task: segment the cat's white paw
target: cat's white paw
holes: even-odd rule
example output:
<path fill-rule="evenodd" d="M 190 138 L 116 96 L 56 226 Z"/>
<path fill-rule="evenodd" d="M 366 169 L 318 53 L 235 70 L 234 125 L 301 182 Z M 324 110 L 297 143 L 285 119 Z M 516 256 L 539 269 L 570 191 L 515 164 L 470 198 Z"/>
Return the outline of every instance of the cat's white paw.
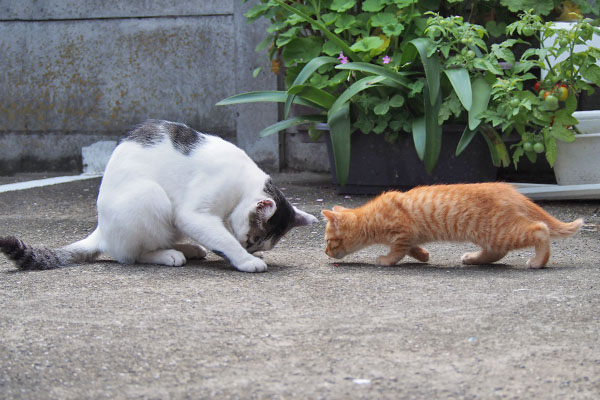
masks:
<path fill-rule="evenodd" d="M 182 252 L 187 259 L 203 259 L 207 256 L 207 252 L 202 246 L 194 244 L 189 244 L 178 244 L 174 245 L 175 249 Z"/>
<path fill-rule="evenodd" d="M 151 252 L 144 254 L 139 258 L 138 262 L 150 264 L 157 264 L 169 266 L 176 266 L 176 267 L 184 265 L 186 263 L 186 259 L 183 253 L 177 250 L 173 249 L 168 249 L 166 250 L 159 250 Z"/>
<path fill-rule="evenodd" d="M 254 257 L 240 264 L 235 266 L 239 271 L 248 272 L 263 272 L 267 270 L 267 266 L 265 262 L 261 259 Z"/>
<path fill-rule="evenodd" d="M 168 266 L 173 266 L 178 267 L 183 265 L 186 263 L 186 259 L 184 255 L 180 251 L 174 250 L 165 250 L 161 257 L 164 261 L 161 263 Z"/>

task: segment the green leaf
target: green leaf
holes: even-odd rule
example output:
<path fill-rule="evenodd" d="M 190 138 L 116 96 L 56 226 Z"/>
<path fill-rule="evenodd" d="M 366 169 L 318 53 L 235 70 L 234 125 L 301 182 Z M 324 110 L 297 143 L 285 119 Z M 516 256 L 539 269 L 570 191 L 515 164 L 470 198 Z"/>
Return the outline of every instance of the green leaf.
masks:
<path fill-rule="evenodd" d="M 330 40 L 329 40 L 324 43 L 324 44 L 322 49 L 323 53 L 329 56 L 337 56 L 342 50 L 339 46 L 339 45 L 335 43 Z"/>
<path fill-rule="evenodd" d="M 368 52 L 381 48 L 384 44 L 384 40 L 377 36 L 370 36 L 359 40 L 350 47 L 353 51 Z"/>
<path fill-rule="evenodd" d="M 383 12 L 383 13 L 376 14 L 371 17 L 371 25 L 375 27 L 384 27 L 388 25 L 394 25 L 398 23 L 398 20 L 396 16 L 392 13 Z"/>
<path fill-rule="evenodd" d="M 342 107 L 338 108 L 333 114 L 330 109 L 328 115 L 327 122 L 330 128 L 330 136 L 332 147 L 337 179 L 342 187 L 346 184 L 349 172 L 350 162 L 351 140 L 349 104 L 345 103 Z"/>
<path fill-rule="evenodd" d="M 258 67 L 253 70 L 253 75 L 252 73 L 253 78 L 256 78 L 258 76 L 262 69 L 262 67 Z"/>
<path fill-rule="evenodd" d="M 472 101 L 472 96 L 471 83 L 468 71 L 463 68 L 454 68 L 450 69 L 445 69 L 444 72 L 448 78 L 454 90 L 462 104 L 464 108 L 468 111 L 471 109 Z"/>
<path fill-rule="evenodd" d="M 342 13 L 355 6 L 356 2 L 356 0 L 333 0 L 332 4 L 330 5 L 330 9 L 337 12 Z"/>
<path fill-rule="evenodd" d="M 360 59 L 350 48 L 344 41 L 335 34 L 328 29 L 323 23 L 312 18 L 309 15 L 298 9 L 297 9 L 281 0 L 269 0 L 278 4 L 283 8 L 301 17 L 308 23 L 309 23 L 317 29 L 326 37 L 330 40 L 338 44 L 342 49 L 345 55 L 351 59 L 355 61 L 360 61 Z"/>
<path fill-rule="evenodd" d="M 412 73 L 406 73 L 397 72 L 387 68 L 373 64 L 360 62 L 350 62 L 352 63 L 342 64 L 336 65 L 335 69 L 350 70 L 355 70 L 363 72 L 367 72 L 382 76 L 387 78 L 398 83 L 403 86 L 408 88 L 412 88 L 414 83 L 406 77 Z"/>
<path fill-rule="evenodd" d="M 478 127 L 481 121 L 479 115 L 487 109 L 491 92 L 491 86 L 484 78 L 477 78 L 472 84 L 472 93 L 473 95 L 471 108 L 468 113 L 469 125 L 469 129 L 474 130 Z"/>
<path fill-rule="evenodd" d="M 553 10 L 554 6 L 554 2 L 546 0 L 547 1 L 533 0 L 501 0 L 500 3 L 504 6 L 508 7 L 511 12 L 519 12 L 528 11 L 531 9 L 533 10 L 532 14 L 543 15 L 547 15 Z"/>
<path fill-rule="evenodd" d="M 597 85 L 600 85 L 600 68 L 597 64 L 594 64 L 590 65 L 586 68 L 581 70 L 581 75 L 586 79 Z"/>
<path fill-rule="evenodd" d="M 306 63 L 315 58 L 318 57 L 321 52 L 322 44 L 321 38 L 314 36 L 310 37 L 298 37 L 291 40 L 283 49 L 281 57 L 286 66 L 295 63 Z"/>
<path fill-rule="evenodd" d="M 337 20 L 335 22 L 335 28 L 334 33 L 339 34 L 354 27 L 357 23 L 357 21 L 356 17 L 350 14 L 341 14 Z"/>
<path fill-rule="evenodd" d="M 501 166 L 506 167 L 510 165 L 510 158 L 504 142 L 498 134 L 495 129 L 486 124 L 481 124 L 480 129 L 488 145 L 492 159 L 493 165 L 497 167 Z"/>
<path fill-rule="evenodd" d="M 470 143 L 478 131 L 478 129 L 471 130 L 468 126 L 466 126 L 461 137 L 457 146 L 455 154 L 457 158 L 465 149 Z"/>
<path fill-rule="evenodd" d="M 461 103 L 456 94 L 453 92 L 444 99 L 441 105 L 440 110 L 438 116 L 438 124 L 441 125 L 453 115 L 455 117 L 459 117 L 463 110 Z"/>
<path fill-rule="evenodd" d="M 441 92 L 438 90 L 436 99 L 432 101 L 430 98 L 431 94 L 428 85 L 424 85 L 424 92 L 425 123 L 426 133 L 424 160 L 425 166 L 428 173 L 432 173 L 434 168 L 437 163 L 441 149 L 442 137 L 442 128 L 438 123 L 438 117 L 442 99 Z"/>
<path fill-rule="evenodd" d="M 338 110 L 344 107 L 347 102 L 356 94 L 364 90 L 376 85 L 382 81 L 387 78 L 380 76 L 370 76 L 361 79 L 353 84 L 340 95 L 335 102 L 331 107 L 328 113 L 333 114 L 337 114 Z"/>
<path fill-rule="evenodd" d="M 431 47 L 431 41 L 425 38 L 418 38 L 410 41 L 409 43 L 416 48 L 420 56 L 425 71 L 425 75 L 431 96 L 430 95 L 431 106 L 435 103 L 439 93 L 440 87 L 440 82 L 441 62 L 439 56 L 434 53 L 430 58 L 427 55 Z"/>
<path fill-rule="evenodd" d="M 320 106 L 325 109 L 329 109 L 335 101 L 336 97 L 327 92 L 323 90 L 310 85 L 306 85 L 297 85 L 290 88 L 287 92 L 288 94 L 295 95 L 299 96 Z"/>
<path fill-rule="evenodd" d="M 564 125 L 554 124 L 552 128 L 550 130 L 550 135 L 555 138 L 564 142 L 574 142 L 576 139 L 574 134 L 572 130 L 567 129 Z"/>
<path fill-rule="evenodd" d="M 385 6 L 385 2 L 381 0 L 365 0 L 362 5 L 362 10 L 366 12 L 378 12 L 382 10 Z"/>
<path fill-rule="evenodd" d="M 423 161 L 425 150 L 426 136 L 426 132 L 425 117 L 421 117 L 413 119 L 412 128 L 413 140 L 417 154 L 420 160 Z"/>
<path fill-rule="evenodd" d="M 383 27 L 382 28 L 383 33 L 389 37 L 399 36 L 403 31 L 405 26 L 400 23 L 396 23 L 392 25 L 387 25 Z"/>
<path fill-rule="evenodd" d="M 384 115 L 388 113 L 390 106 L 390 102 L 386 100 L 382 100 L 377 106 L 375 106 L 373 110 L 376 115 Z"/>
<path fill-rule="evenodd" d="M 291 127 L 303 124 L 319 122 L 326 122 L 327 119 L 325 115 L 304 115 L 290 118 L 286 120 L 280 121 L 262 130 L 259 134 L 260 137 L 265 137 Z"/>
<path fill-rule="evenodd" d="M 393 95 L 389 102 L 390 106 L 396 108 L 401 107 L 403 106 L 405 102 L 405 97 L 400 94 L 397 94 Z"/>
<path fill-rule="evenodd" d="M 282 91 L 255 91 L 234 95 L 220 101 L 215 104 L 219 106 L 226 105 L 231 105 L 248 103 L 259 102 L 285 102 L 288 96 L 286 92 Z M 321 109 L 322 108 L 318 105 L 300 98 L 295 98 L 293 103 Z"/>
<path fill-rule="evenodd" d="M 553 167 L 555 163 L 557 155 L 557 150 L 556 141 L 553 135 L 544 135 L 545 152 L 546 158 L 551 167 Z"/>
<path fill-rule="evenodd" d="M 299 85 L 304 84 L 315 71 L 324 65 L 336 63 L 339 61 L 332 57 L 321 56 L 314 58 L 306 64 L 298 74 L 291 87 Z M 290 95 L 285 99 L 284 112 L 284 117 L 288 117 L 291 106 L 295 96 Z"/>

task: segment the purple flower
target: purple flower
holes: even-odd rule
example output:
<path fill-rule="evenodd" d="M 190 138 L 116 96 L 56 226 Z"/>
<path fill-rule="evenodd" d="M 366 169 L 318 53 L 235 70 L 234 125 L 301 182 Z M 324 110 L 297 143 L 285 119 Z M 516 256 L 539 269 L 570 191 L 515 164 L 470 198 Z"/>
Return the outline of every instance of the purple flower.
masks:
<path fill-rule="evenodd" d="M 344 56 L 343 52 L 340 52 L 340 54 L 337 59 L 340 60 L 341 64 L 345 64 L 349 62 L 347 57 L 345 56 Z"/>
<path fill-rule="evenodd" d="M 383 64 L 387 64 L 390 63 L 391 59 L 388 55 L 385 55 L 382 60 Z"/>

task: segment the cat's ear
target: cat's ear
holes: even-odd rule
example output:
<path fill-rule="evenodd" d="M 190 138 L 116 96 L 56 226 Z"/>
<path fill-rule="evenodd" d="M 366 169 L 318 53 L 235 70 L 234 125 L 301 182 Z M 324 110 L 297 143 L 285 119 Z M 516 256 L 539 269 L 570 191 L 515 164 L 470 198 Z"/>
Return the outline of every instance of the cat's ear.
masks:
<path fill-rule="evenodd" d="M 264 221 L 268 220 L 272 217 L 276 210 L 276 204 L 273 200 L 269 199 L 264 199 L 257 202 L 256 207 L 256 212 L 260 219 Z"/>
<path fill-rule="evenodd" d="M 344 208 L 346 207 L 335 205 L 337 206 L 333 206 L 332 210 L 337 212 L 341 212 L 342 211 L 347 210 L 347 208 Z"/>
<path fill-rule="evenodd" d="M 321 212 L 323 216 L 325 216 L 329 222 L 333 224 L 335 226 L 337 226 L 337 216 L 336 212 L 328 210 L 322 210 Z"/>
<path fill-rule="evenodd" d="M 317 218 L 312 215 L 300 210 L 295 207 L 293 207 L 295 214 L 294 218 L 293 227 L 303 226 L 312 224 L 318 222 Z"/>

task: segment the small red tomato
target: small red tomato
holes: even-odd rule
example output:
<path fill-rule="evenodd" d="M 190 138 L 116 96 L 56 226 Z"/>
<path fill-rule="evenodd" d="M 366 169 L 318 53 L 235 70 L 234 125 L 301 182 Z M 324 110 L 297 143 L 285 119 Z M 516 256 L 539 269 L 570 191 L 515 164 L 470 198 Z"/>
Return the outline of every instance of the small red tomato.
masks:
<path fill-rule="evenodd" d="M 538 92 L 541 90 L 541 85 L 539 81 L 535 83 L 534 88 L 535 91 Z"/>
<path fill-rule="evenodd" d="M 566 85 L 563 84 L 556 88 L 556 95 L 559 101 L 565 101 L 568 97 L 569 93 L 568 89 Z"/>

